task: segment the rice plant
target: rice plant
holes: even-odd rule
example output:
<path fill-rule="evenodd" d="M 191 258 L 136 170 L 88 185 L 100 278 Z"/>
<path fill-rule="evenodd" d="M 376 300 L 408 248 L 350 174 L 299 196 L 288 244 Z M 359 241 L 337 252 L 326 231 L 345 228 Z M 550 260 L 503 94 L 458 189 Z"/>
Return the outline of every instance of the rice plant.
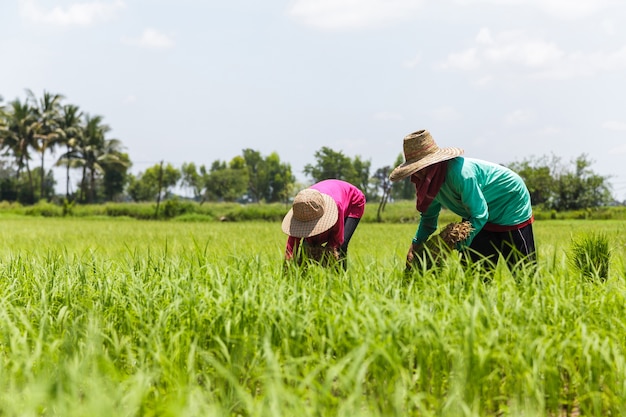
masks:
<path fill-rule="evenodd" d="M 611 254 L 609 239 L 605 234 L 592 232 L 584 235 L 572 241 L 569 257 L 570 265 L 584 277 L 590 279 L 597 278 L 604 281 L 608 278 Z"/>
<path fill-rule="evenodd" d="M 452 256 L 436 268 L 420 270 L 406 280 L 404 259 L 415 225 L 361 224 L 351 243 L 348 270 L 311 265 L 304 272 L 296 268 L 284 274 L 282 260 L 286 238 L 275 223 L 176 223 L 118 220 L 2 219 L 0 257 L 0 409 L 3 415 L 92 416 L 292 416 L 487 416 L 626 415 L 626 349 L 624 308 L 626 293 L 623 277 L 612 275 L 602 286 L 571 273 L 563 246 L 561 223 L 538 222 L 536 229 L 540 255 L 537 270 L 513 274 L 500 263 L 487 283 L 480 270 L 467 270 Z M 625 255 L 620 223 L 584 223 L 576 223 L 578 232 L 606 231 L 615 258 Z"/>

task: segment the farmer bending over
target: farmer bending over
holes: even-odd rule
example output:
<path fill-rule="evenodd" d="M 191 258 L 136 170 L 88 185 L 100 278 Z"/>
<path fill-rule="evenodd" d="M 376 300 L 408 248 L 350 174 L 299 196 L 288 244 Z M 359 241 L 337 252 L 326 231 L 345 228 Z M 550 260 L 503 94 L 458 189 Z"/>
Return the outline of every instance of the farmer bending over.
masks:
<path fill-rule="evenodd" d="M 465 259 L 475 261 L 486 258 L 490 267 L 495 267 L 499 254 L 503 255 L 511 269 L 521 260 L 531 263 L 536 263 L 534 239 L 532 228 L 533 218 L 530 195 L 521 177 L 504 166 L 476 159 L 461 157 L 463 150 L 458 148 L 439 148 L 428 131 L 422 130 L 406 135 L 403 144 L 405 162 L 394 169 L 390 175 L 390 180 L 394 182 L 409 177 L 416 187 L 416 208 L 421 213 L 419 225 L 407 257 L 407 262 L 412 262 L 415 251 L 437 230 L 439 214 L 443 206 L 470 223 L 473 229 L 466 240 L 458 243 L 456 249 L 462 251 Z"/>
<path fill-rule="evenodd" d="M 363 192 L 353 185 L 344 181 L 333 179 L 328 179 L 317 183 L 308 188 L 301 191 L 296 195 L 292 207 L 283 219 L 282 226 L 283 232 L 288 235 L 285 254 L 286 260 L 292 260 L 303 239 L 303 246 L 314 248 L 324 248 L 340 260 L 344 269 L 347 267 L 346 260 L 349 242 L 364 212 L 366 200 Z"/>

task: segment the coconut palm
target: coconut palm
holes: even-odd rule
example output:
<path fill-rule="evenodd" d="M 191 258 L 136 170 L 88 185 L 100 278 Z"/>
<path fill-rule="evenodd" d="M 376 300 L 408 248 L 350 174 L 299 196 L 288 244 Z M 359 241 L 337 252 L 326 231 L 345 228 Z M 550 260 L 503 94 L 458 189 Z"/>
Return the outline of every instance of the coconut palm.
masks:
<path fill-rule="evenodd" d="M 82 141 L 76 149 L 75 165 L 82 167 L 81 190 L 81 201 L 84 201 L 88 187 L 89 191 L 88 202 L 92 203 L 95 199 L 96 181 L 96 175 L 103 172 L 109 167 L 125 167 L 129 166 L 129 162 L 123 156 L 121 152 L 122 148 L 122 143 L 117 139 L 106 139 L 106 134 L 110 131 L 110 127 L 102 122 L 103 118 L 100 116 L 94 116 L 86 115 L 84 124 L 82 128 Z M 87 180 L 89 180 L 89 185 L 87 188 Z"/>
<path fill-rule="evenodd" d="M 117 139 L 106 139 L 103 147 L 96 150 L 95 162 L 90 169 L 90 184 L 91 200 L 93 201 L 96 186 L 95 181 L 96 177 L 95 174 L 99 173 L 104 175 L 109 170 L 125 171 L 131 164 L 127 156 L 122 151 L 123 146 L 121 141 Z"/>
<path fill-rule="evenodd" d="M 84 123 L 82 126 L 82 140 L 77 144 L 76 151 L 75 165 L 82 168 L 82 172 L 80 186 L 80 201 L 86 201 L 87 189 L 87 185 L 88 173 L 95 171 L 95 165 L 97 150 L 104 146 L 105 136 L 110 129 L 108 125 L 102 123 L 102 116 L 93 116 L 86 114 L 84 118 Z M 93 201 L 94 195 L 94 190 L 90 190 L 89 195 L 89 202 Z"/>
<path fill-rule="evenodd" d="M 0 140 L 2 150 L 5 155 L 12 155 L 15 159 L 17 167 L 16 178 L 18 181 L 24 168 L 27 171 L 30 188 L 30 196 L 31 202 L 34 202 L 34 191 L 32 175 L 29 164 L 31 149 L 37 149 L 37 143 L 36 134 L 38 127 L 37 119 L 32 109 L 27 102 L 21 102 L 18 98 L 9 104 L 8 110 L 5 111 L 5 125 L 0 131 Z"/>
<path fill-rule="evenodd" d="M 64 105 L 59 120 L 59 131 L 60 135 L 59 142 L 66 146 L 66 152 L 61 155 L 56 163 L 57 166 L 66 166 L 66 199 L 69 199 L 70 169 L 78 166 L 77 160 L 80 156 L 78 150 L 81 146 L 83 140 L 82 119 L 82 113 L 76 105 Z"/>
<path fill-rule="evenodd" d="M 54 94 L 44 91 L 43 95 L 39 101 L 31 90 L 27 90 L 28 99 L 31 102 L 33 111 L 37 120 L 37 127 L 35 135 L 37 142 L 37 149 L 41 155 L 41 185 L 40 198 L 42 198 L 44 193 L 44 178 L 45 174 L 44 163 L 45 154 L 47 150 L 53 151 L 53 147 L 61 136 L 59 129 L 59 122 L 61 105 L 60 102 L 64 97 L 59 94 Z"/>

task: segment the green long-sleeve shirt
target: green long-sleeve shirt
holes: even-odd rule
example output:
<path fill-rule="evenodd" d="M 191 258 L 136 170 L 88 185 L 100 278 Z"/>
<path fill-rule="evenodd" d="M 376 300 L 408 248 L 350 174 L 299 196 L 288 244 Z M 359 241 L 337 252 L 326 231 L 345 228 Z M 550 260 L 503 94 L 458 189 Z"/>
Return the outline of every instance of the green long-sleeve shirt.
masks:
<path fill-rule="evenodd" d="M 499 225 L 510 226 L 522 223 L 530 219 L 532 215 L 532 210 L 529 192 L 521 177 L 511 170 L 503 166 L 489 162 L 476 159 L 461 157 L 457 157 L 448 161 L 447 173 L 444 181 L 437 195 L 426 211 L 422 213 L 417 231 L 413 243 L 420 243 L 425 242 L 431 234 L 437 230 L 438 218 L 442 207 L 446 208 L 470 222 L 473 226 L 473 230 L 467 240 L 459 246 L 469 246 L 475 236 L 484 226 L 487 222 Z"/>

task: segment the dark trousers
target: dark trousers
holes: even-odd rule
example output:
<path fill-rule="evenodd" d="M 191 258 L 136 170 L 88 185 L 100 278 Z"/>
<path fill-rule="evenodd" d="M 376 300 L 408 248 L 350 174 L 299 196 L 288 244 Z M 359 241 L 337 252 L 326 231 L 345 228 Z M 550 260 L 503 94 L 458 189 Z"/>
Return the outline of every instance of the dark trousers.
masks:
<path fill-rule="evenodd" d="M 483 229 L 476 235 L 471 244 L 465 253 L 465 257 L 474 262 L 487 259 L 486 266 L 490 268 L 494 268 L 500 254 L 503 256 L 512 271 L 521 262 L 531 264 L 536 263 L 536 254 L 532 224 L 530 224 L 514 231 L 499 232 L 487 231 Z"/>
<path fill-rule="evenodd" d="M 341 258 L 341 262 L 344 269 L 347 267 L 347 255 L 348 247 L 350 240 L 356 229 L 361 218 L 346 217 L 344 221 L 344 241 L 339 249 Z"/>

